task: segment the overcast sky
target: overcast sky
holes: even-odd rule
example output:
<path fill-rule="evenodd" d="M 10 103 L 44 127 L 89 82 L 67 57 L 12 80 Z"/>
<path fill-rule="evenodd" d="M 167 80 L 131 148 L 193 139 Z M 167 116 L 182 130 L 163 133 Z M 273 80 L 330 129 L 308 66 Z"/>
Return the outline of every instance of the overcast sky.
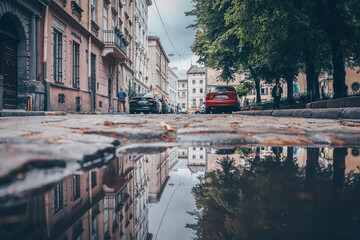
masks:
<path fill-rule="evenodd" d="M 182 70 L 190 69 L 191 63 L 196 64 L 197 58 L 191 51 L 190 47 L 194 41 L 195 33 L 194 29 L 186 29 L 187 26 L 193 23 L 194 18 L 190 17 L 186 17 L 184 12 L 192 10 L 191 0 L 153 0 L 153 4 L 149 8 L 149 17 L 148 21 L 149 31 L 149 35 L 154 35 L 159 37 L 167 55 L 169 56 L 171 67 L 175 66 Z M 155 1 L 157 5 L 170 38 L 176 50 L 181 56 L 177 55 L 173 47 L 172 47 L 163 27 L 156 9 Z M 174 52 L 174 56 L 170 56 L 168 55 Z"/>

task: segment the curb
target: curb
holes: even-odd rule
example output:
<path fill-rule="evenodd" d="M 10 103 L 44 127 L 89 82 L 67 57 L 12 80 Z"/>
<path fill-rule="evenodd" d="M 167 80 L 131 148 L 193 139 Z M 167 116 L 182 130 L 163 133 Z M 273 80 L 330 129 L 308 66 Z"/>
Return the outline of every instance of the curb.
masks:
<path fill-rule="evenodd" d="M 358 107 L 356 108 L 339 108 L 317 109 L 293 109 L 275 110 L 253 111 L 237 112 L 241 115 L 260 116 L 284 117 L 314 118 L 319 119 L 360 119 L 360 108 Z"/>
<path fill-rule="evenodd" d="M 39 116 L 64 116 L 67 114 L 64 112 L 54 112 L 36 111 L 0 111 L 0 117 L 14 117 Z"/>

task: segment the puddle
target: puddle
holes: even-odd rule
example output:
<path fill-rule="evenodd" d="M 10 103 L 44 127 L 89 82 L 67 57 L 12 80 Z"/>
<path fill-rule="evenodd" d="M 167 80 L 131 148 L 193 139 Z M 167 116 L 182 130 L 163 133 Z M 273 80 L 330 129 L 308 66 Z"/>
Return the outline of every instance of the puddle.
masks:
<path fill-rule="evenodd" d="M 253 147 L 242 147 L 219 149 L 196 147 L 168 149 L 160 154 L 118 156 L 107 164 L 94 169 L 80 170 L 85 169 L 78 165 L 67 166 L 66 171 L 59 167 L 55 169 L 34 169 L 25 176 L 0 185 L 0 239 L 138 239 L 142 240 L 195 239 L 360 239 L 360 155 L 359 148 Z M 52 176 L 52 182 L 46 179 Z M 25 187 L 32 183 L 32 188 Z"/>

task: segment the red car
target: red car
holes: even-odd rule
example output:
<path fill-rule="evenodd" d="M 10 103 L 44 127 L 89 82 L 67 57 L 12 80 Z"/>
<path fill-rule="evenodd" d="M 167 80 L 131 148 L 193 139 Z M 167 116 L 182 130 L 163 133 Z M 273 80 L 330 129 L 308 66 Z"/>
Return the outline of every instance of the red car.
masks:
<path fill-rule="evenodd" d="M 240 106 L 240 102 L 236 91 L 234 87 L 230 86 L 218 86 L 216 87 L 211 87 L 211 88 L 208 94 L 207 92 L 205 104 L 205 111 L 206 113 L 215 112 L 226 112 L 231 113 L 234 111 L 238 111 Z"/>

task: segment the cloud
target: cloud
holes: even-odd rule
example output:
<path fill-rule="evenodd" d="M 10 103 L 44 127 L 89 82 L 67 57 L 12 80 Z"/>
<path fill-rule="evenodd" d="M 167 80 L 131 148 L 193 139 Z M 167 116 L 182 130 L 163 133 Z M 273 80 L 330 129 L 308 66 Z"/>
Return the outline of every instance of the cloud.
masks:
<path fill-rule="evenodd" d="M 174 53 L 174 57 L 169 57 L 171 61 L 170 65 L 178 67 L 180 69 L 186 69 L 190 68 L 191 62 L 195 65 L 197 58 L 196 56 L 187 55 L 192 53 L 190 48 L 195 38 L 195 32 L 193 29 L 189 29 L 186 27 L 193 23 L 194 19 L 193 17 L 186 17 L 184 12 L 190 11 L 192 8 L 191 0 L 157 0 L 153 0 L 153 4 L 149 8 L 149 17 L 148 21 L 149 29 L 149 35 L 155 35 L 159 37 L 164 48 L 167 54 Z M 163 27 L 156 9 L 155 1 L 157 5 L 172 43 L 174 47 L 172 47 Z M 181 62 L 180 60 L 180 56 L 176 54 L 175 49 L 181 56 Z"/>

